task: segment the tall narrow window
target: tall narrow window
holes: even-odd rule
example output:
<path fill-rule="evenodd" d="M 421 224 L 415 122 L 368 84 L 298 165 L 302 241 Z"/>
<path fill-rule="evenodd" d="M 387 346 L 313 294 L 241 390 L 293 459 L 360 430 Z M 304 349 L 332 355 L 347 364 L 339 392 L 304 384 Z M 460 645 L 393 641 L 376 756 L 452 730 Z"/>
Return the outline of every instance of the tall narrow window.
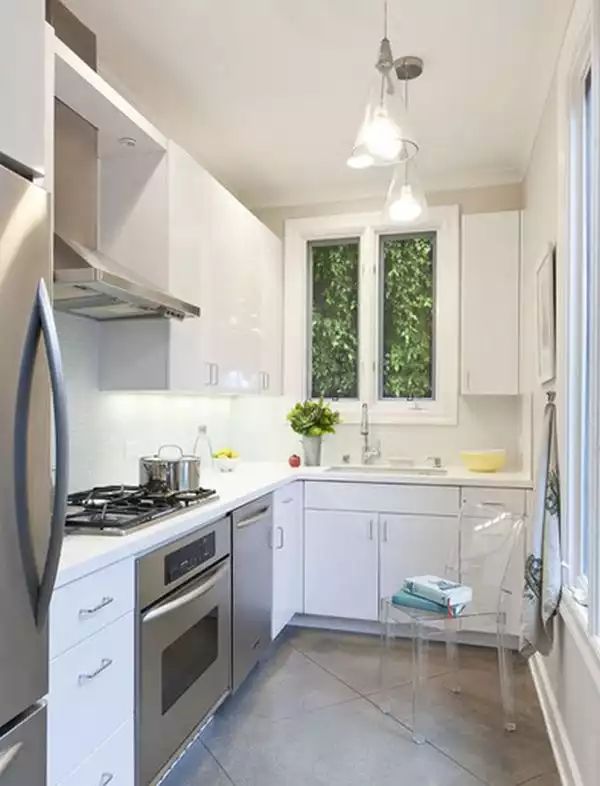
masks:
<path fill-rule="evenodd" d="M 383 399 L 435 399 L 434 341 L 436 235 L 434 231 L 414 234 L 393 235 L 382 235 L 380 241 L 380 255 L 381 309 L 379 395 Z"/>
<path fill-rule="evenodd" d="M 312 397 L 341 398 L 358 398 L 358 314 L 359 292 L 359 238 L 338 240 L 312 241 L 308 245 L 312 315 L 310 343 L 310 389 Z"/>
<path fill-rule="evenodd" d="M 591 69 L 587 72 L 584 84 L 582 158 L 582 209 L 583 261 L 582 290 L 583 307 L 581 311 L 583 348 L 581 371 L 581 431 L 583 466 L 585 468 L 590 458 L 590 451 L 588 427 L 589 421 L 589 397 L 590 381 L 589 368 L 590 346 L 590 332 L 589 317 L 591 304 L 589 286 L 591 271 L 591 166 L 592 140 L 592 76 Z M 581 474 L 581 525 L 580 568 L 583 576 L 587 578 L 589 567 L 589 490 L 588 473 L 584 470 Z"/>

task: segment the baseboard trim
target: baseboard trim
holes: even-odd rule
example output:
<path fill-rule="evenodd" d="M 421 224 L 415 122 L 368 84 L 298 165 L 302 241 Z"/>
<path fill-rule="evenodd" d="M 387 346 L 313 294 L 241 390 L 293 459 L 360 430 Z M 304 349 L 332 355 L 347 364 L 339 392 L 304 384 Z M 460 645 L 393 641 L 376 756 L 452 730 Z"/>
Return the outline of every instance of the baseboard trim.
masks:
<path fill-rule="evenodd" d="M 346 619 L 313 615 L 296 614 L 289 624 L 294 627 L 303 627 L 351 633 L 374 635 L 381 635 L 381 623 L 374 621 Z M 462 644 L 485 647 L 497 647 L 497 635 L 490 633 L 462 631 L 458 630 L 457 635 L 457 641 Z M 395 632 L 398 637 L 412 638 L 411 626 L 397 623 Z M 518 650 L 518 640 L 516 636 L 508 635 L 507 640 L 508 647 Z"/>
<path fill-rule="evenodd" d="M 584 785 L 556 698 L 552 689 L 542 655 L 536 654 L 529 659 L 529 668 L 539 700 L 562 786 L 584 786 Z"/>

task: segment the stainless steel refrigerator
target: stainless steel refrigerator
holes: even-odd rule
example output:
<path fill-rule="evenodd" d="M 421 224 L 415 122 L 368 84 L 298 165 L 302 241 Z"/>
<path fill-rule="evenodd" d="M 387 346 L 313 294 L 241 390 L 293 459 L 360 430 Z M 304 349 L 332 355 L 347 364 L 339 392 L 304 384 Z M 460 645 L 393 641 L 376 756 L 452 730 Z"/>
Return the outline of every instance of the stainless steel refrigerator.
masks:
<path fill-rule="evenodd" d="M 58 341 L 48 289 L 51 285 L 51 224 L 48 194 L 21 176 L 0 165 L 0 786 L 43 786 L 46 782 L 46 709 L 44 699 L 48 691 L 48 610 L 57 572 L 64 526 L 68 465 L 66 403 Z M 57 468 L 53 490 L 51 468 Z"/>

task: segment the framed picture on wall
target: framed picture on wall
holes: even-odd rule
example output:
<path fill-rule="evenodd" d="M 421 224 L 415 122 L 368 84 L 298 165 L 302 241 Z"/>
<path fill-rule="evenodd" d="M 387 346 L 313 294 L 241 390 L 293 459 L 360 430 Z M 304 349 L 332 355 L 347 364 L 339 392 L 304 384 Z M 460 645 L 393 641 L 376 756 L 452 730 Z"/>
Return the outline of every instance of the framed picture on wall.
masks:
<path fill-rule="evenodd" d="M 555 245 L 550 245 L 546 254 L 538 265 L 536 273 L 536 313 L 538 378 L 540 383 L 545 383 L 554 379 L 556 372 L 556 315 L 555 292 Z"/>

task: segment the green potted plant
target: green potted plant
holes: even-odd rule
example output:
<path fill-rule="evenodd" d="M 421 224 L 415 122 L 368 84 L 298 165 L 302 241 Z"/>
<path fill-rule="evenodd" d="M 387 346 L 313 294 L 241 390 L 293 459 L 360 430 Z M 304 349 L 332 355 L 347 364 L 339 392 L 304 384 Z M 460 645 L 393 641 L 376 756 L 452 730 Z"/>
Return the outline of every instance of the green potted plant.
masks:
<path fill-rule="evenodd" d="M 335 426 L 341 422 L 340 413 L 334 410 L 321 398 L 317 400 L 307 400 L 302 403 L 298 402 L 288 413 L 287 418 L 293 430 L 302 437 L 305 465 L 310 466 L 319 466 L 321 461 L 322 439 L 324 435 L 335 433 Z"/>

